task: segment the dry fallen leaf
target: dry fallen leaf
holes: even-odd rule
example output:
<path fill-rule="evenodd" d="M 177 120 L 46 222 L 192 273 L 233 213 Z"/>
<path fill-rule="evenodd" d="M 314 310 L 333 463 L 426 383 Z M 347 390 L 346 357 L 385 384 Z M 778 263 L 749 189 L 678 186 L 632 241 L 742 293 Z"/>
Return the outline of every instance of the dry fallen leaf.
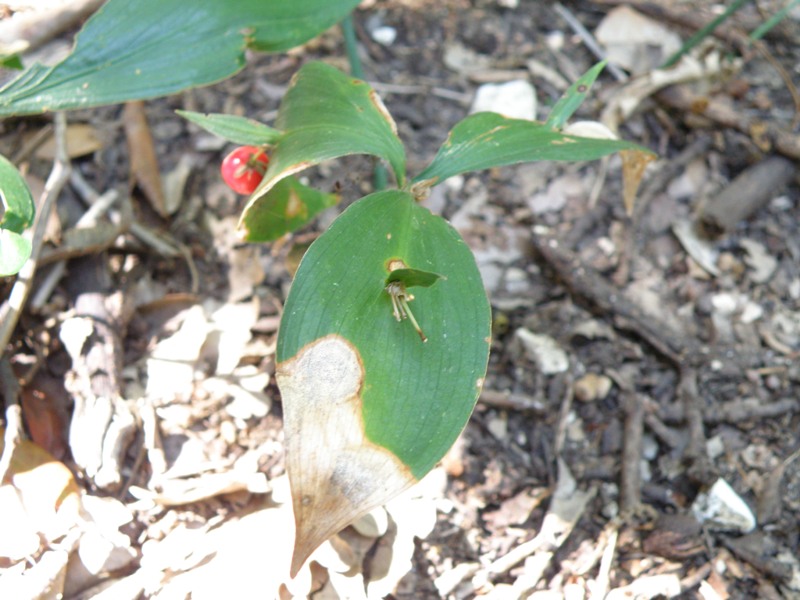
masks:
<path fill-rule="evenodd" d="M 7 477 L 8 482 L 0 486 L 0 529 L 3 533 L 0 555 L 13 561 L 18 560 L 34 552 L 39 546 L 39 534 L 46 540 L 52 540 L 62 536 L 80 520 L 81 504 L 78 487 L 69 469 L 36 444 L 24 439 L 14 450 Z M 0 429 L 0 455 L 4 447 L 4 429 Z M 26 549 L 22 556 L 14 553 Z"/>
<path fill-rule="evenodd" d="M 130 156 L 130 163 L 131 179 L 141 188 L 154 210 L 162 217 L 169 217 L 154 143 L 142 100 L 125 103 L 123 118 Z"/>
<path fill-rule="evenodd" d="M 76 123 L 68 125 L 66 133 L 67 153 L 69 158 L 76 158 L 91 154 L 103 148 L 103 143 L 95 127 L 89 124 L 83 123 Z M 35 154 L 37 157 L 46 160 L 55 160 L 55 138 L 51 135 L 47 139 L 37 150 Z"/>
<path fill-rule="evenodd" d="M 626 212 L 630 217 L 633 213 L 636 196 L 638 190 L 647 165 L 656 159 L 656 155 L 638 150 L 622 150 L 620 154 L 623 164 L 623 199 Z"/>

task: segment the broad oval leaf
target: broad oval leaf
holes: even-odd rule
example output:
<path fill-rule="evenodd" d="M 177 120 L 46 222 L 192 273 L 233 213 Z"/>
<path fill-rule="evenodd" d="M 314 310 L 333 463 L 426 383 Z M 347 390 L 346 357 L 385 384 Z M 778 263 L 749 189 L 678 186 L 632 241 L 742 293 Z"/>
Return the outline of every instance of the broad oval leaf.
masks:
<path fill-rule="evenodd" d="M 0 154 L 0 204 L 2 208 L 0 215 L 0 228 L 20 233 L 33 222 L 35 211 L 33 199 L 25 180 L 13 164 Z"/>
<path fill-rule="evenodd" d="M 30 240 L 15 232 L 7 229 L 0 228 L 0 277 L 6 277 L 18 273 L 31 253 L 32 247 Z"/>
<path fill-rule="evenodd" d="M 368 154 L 382 158 L 390 164 L 400 186 L 405 182 L 405 153 L 394 122 L 375 91 L 364 82 L 323 63 L 312 62 L 303 66 L 295 75 L 282 101 L 275 124 L 283 133 L 271 152 L 270 165 L 263 180 L 246 205 L 239 228 L 247 238 L 246 224 L 248 211 L 253 210 L 272 186 L 285 177 L 327 160 L 353 154 Z"/>
<path fill-rule="evenodd" d="M 282 393 L 287 450 L 287 470 L 291 481 L 297 531 L 293 563 L 294 573 L 320 543 L 374 507 L 385 502 L 426 474 L 453 444 L 471 414 L 485 376 L 490 342 L 490 309 L 472 253 L 454 229 L 442 219 L 416 203 L 411 194 L 393 189 L 369 195 L 348 208 L 310 248 L 300 265 L 284 309 L 277 349 L 277 381 Z M 444 275 L 431 287 L 414 287 L 414 297 L 407 302 L 428 339 L 424 344 L 409 322 L 396 320 L 385 280 L 397 260 L 411 268 Z"/>
<path fill-rule="evenodd" d="M 302 184 L 293 177 L 288 177 L 278 182 L 244 217 L 244 227 L 247 233 L 245 240 L 252 242 L 265 242 L 275 240 L 288 233 L 304 226 L 323 210 L 339 202 L 338 194 L 326 193 Z"/>
<path fill-rule="evenodd" d="M 596 139 L 565 135 L 547 125 L 532 121 L 508 118 L 496 113 L 484 112 L 470 115 L 455 126 L 429 166 L 412 181 L 417 185 L 423 187 L 435 185 L 447 178 L 465 172 L 538 160 L 567 161 L 593 160 L 620 150 L 643 150 L 639 145 L 622 140 Z"/>
<path fill-rule="evenodd" d="M 0 91 L 0 116 L 26 114 L 87 107 L 166 95 L 191 87 L 217 82 L 238 72 L 245 64 L 244 51 L 247 46 L 264 51 L 279 52 L 301 44 L 338 22 L 358 5 L 358 0 L 294 0 L 287 2 L 272 0 L 240 0 L 236 2 L 222 2 L 218 0 L 137 0 L 109 0 L 86 24 L 77 37 L 75 49 L 64 61 L 52 67 L 34 64 Z"/>
<path fill-rule="evenodd" d="M 31 254 L 31 240 L 20 235 L 33 222 L 35 209 L 33 200 L 26 182 L 13 164 L 4 157 L 0 157 L 0 278 L 16 274 Z"/>
<path fill-rule="evenodd" d="M 275 144 L 281 135 L 280 131 L 252 119 L 234 115 L 214 113 L 210 114 L 199 113 L 191 111 L 177 110 L 177 114 L 198 125 L 207 131 L 217 136 L 237 144 L 258 146 L 271 145 Z"/>

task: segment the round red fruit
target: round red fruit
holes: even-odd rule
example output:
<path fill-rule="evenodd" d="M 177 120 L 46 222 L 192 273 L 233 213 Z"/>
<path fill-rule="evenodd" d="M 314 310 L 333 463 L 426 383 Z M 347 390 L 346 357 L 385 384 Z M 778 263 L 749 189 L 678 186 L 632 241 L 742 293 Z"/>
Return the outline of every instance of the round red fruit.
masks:
<path fill-rule="evenodd" d="M 250 194 L 256 189 L 263 178 L 270 160 L 263 148 L 251 146 L 242 146 L 235 149 L 224 158 L 221 165 L 221 175 L 226 184 L 238 194 Z"/>

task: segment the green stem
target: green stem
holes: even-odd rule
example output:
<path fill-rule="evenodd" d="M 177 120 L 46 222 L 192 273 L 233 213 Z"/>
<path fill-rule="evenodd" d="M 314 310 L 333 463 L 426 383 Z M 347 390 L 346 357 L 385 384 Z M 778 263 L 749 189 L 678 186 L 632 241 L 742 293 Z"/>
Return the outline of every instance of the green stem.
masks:
<path fill-rule="evenodd" d="M 735 0 L 725 11 L 689 38 L 678 51 L 671 56 L 660 68 L 668 68 L 676 64 L 681 57 L 688 52 L 714 31 L 719 25 L 750 0 Z"/>
<path fill-rule="evenodd" d="M 800 0 L 790 0 L 783 8 L 757 28 L 748 36 L 751 41 L 759 40 L 769 31 L 781 21 L 786 15 Z"/>
<path fill-rule="evenodd" d="M 358 51 L 358 46 L 352 14 L 351 12 L 341 23 L 346 52 L 350 66 L 351 74 L 359 79 L 365 80 L 363 68 Z M 387 169 L 376 159 L 373 171 L 373 186 L 376 191 L 384 190 L 387 186 Z"/>
<path fill-rule="evenodd" d="M 350 66 L 352 76 L 364 80 L 364 73 L 358 50 L 357 41 L 352 14 L 351 12 L 341 23 L 344 39 L 346 52 Z"/>

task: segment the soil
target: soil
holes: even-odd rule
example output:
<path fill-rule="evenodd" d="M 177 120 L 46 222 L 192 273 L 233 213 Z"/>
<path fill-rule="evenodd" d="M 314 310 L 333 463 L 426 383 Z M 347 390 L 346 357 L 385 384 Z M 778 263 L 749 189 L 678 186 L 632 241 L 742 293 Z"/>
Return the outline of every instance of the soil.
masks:
<path fill-rule="evenodd" d="M 389 598 L 604 598 L 767 598 L 800 598 L 800 461 L 793 460 L 800 446 L 800 183 L 796 156 L 748 133 L 653 94 L 620 126 L 620 136 L 656 150 L 631 216 L 624 207 L 620 159 L 572 164 L 538 163 L 464 175 L 435 190 L 426 204 L 453 222 L 475 253 L 492 303 L 493 343 L 485 389 L 459 442 L 442 463 L 448 478 L 431 533 L 414 541 L 412 563 Z M 161 173 L 172 172 L 187 155 L 191 166 L 180 207 L 167 219 L 157 214 L 132 178 L 120 106 L 70 113 L 68 121 L 90 123 L 102 139 L 102 149 L 73 163 L 95 190 L 130 189 L 135 220 L 184 247 L 189 255 L 163 256 L 128 237 L 90 259 L 104 264 L 112 283 L 105 289 L 154 294 L 134 310 L 122 342 L 123 397 L 146 397 L 147 360 L 159 340 L 176 331 L 190 306 L 231 301 L 232 259 L 259 266 L 240 302 L 259 299 L 252 340 L 240 363 L 273 375 L 277 317 L 289 286 L 297 253 L 345 207 L 372 189 L 372 161 L 358 156 L 323 165 L 307 175 L 321 190 L 341 189 L 342 202 L 309 227 L 273 245 L 240 247 L 230 230 L 244 202 L 221 183 L 217 165 L 230 148 L 174 114 L 176 109 L 240 114 L 270 123 L 291 77 L 304 62 L 317 58 L 347 70 L 340 32 L 335 28 L 300 49 L 281 55 L 250 54 L 246 69 L 224 83 L 145 103 Z M 531 2 L 388 0 L 374 2 L 355 13 L 364 70 L 396 121 L 414 174 L 428 164 L 454 124 L 467 115 L 476 90 L 482 84 L 524 78 L 535 86 L 541 120 L 562 93 L 553 79 L 535 75 L 531 60 L 572 81 L 598 60 L 550 4 Z M 167 462 L 176 460 L 178 440 L 200 440 L 204 461 L 232 461 L 255 449 L 270 448 L 258 466 L 270 482 L 283 474 L 280 394 L 272 379 L 263 391 L 271 406 L 267 414 L 232 418 L 225 400 L 200 391 L 180 403 L 184 421 L 157 405 Z M 742 118 L 800 137 L 792 91 L 777 70 L 800 82 L 800 20 L 787 17 L 733 74 L 696 81 L 690 89 L 697 97 L 732 108 Z M 258 494 L 241 490 L 153 512 L 141 510 L 123 530 L 132 539 L 133 561 L 90 581 L 67 597 L 91 597 L 99 580 L 122 580 L 141 571 L 144 544 L 167 535 L 166 520 L 203 526 L 245 515 L 261 502 Z M 75 305 L 68 276 L 38 311 L 25 311 L 8 353 L 19 374 L 39 356 L 37 380 L 62 381 L 71 365 L 53 321 Z M 726 229 L 681 237 L 681 223 L 693 232 L 720 191 L 741 189 L 731 181 L 772 155 L 793 164 L 790 176 L 756 181 L 765 197 Z M 720 481 L 726 482 L 756 520 L 755 530 L 696 518 L 698 499 Z M 125 486 L 111 495 L 130 507 L 142 501 L 130 488 L 147 487 L 151 458 L 138 426 L 121 471 Z M 631 91 L 605 71 L 575 118 L 597 120 L 612 99 Z M 566 7 L 591 32 L 616 2 L 570 2 Z M 65 428 L 72 401 L 61 391 L 51 438 L 70 467 Z M 472 71 L 445 64 L 455 46 L 480 56 L 486 67 Z M 41 127 L 45 117 L 4 123 L 4 155 L 13 137 Z M 79 203 L 69 188 L 58 206 L 66 231 Z M 317 598 L 352 597 L 332 592 L 323 569 L 316 569 Z M 374 40 L 375 26 L 392 27 L 398 36 L 387 46 Z M 759 14 L 749 7 L 725 31 L 747 27 Z M 161 589 L 142 589 L 140 597 L 174 597 L 166 577 Z M 686 40 L 696 28 L 656 15 Z M 109 496 L 75 469 L 80 486 L 97 496 Z M 30 172 L 43 180 L 51 163 L 33 159 Z M 356 570 L 369 576 L 376 545 Z M 724 39 L 711 40 L 725 54 L 741 50 Z M 196 369 L 211 378 L 213 359 L 201 358 Z M 530 549 L 505 566 L 500 559 L 521 547 Z M 696 18 L 703 20 L 712 3 L 697 2 Z M 685 17 L 685 4 L 659 3 Z M 72 259 L 66 273 L 79 274 L 84 267 Z M 563 536 L 551 523 L 562 518 Z M 262 597 L 250 589 L 240 597 Z"/>

